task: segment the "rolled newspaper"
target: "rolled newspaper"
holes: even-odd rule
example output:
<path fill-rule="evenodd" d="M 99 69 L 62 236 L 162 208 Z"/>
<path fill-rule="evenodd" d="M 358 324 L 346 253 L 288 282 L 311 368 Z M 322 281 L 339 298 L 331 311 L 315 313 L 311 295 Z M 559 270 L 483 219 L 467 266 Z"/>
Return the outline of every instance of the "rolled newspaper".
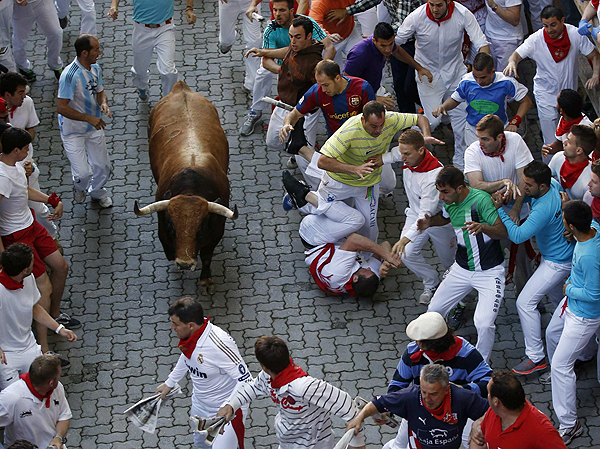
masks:
<path fill-rule="evenodd" d="M 191 429 L 194 432 L 200 433 L 205 435 L 205 441 L 208 446 L 212 446 L 216 437 L 220 434 L 221 430 L 227 423 L 227 422 L 224 416 L 212 418 L 204 418 L 197 415 L 190 416 L 189 421 Z"/>
<path fill-rule="evenodd" d="M 260 101 L 262 101 L 266 103 L 274 105 L 274 106 L 278 107 L 291 111 L 295 108 L 292 106 L 283 102 L 274 99 L 270 97 L 268 97 L 264 96 Z"/>
<path fill-rule="evenodd" d="M 160 397 L 160 392 L 147 398 L 141 400 L 134 405 L 123 412 L 129 419 L 132 423 L 145 432 L 154 433 L 156 429 L 158 414 L 163 401 Z M 181 389 L 177 383 L 174 388 L 167 394 L 165 400 L 171 398 L 175 395 L 181 393 Z"/>
<path fill-rule="evenodd" d="M 352 439 L 354 435 L 354 428 L 348 430 L 339 441 L 334 448 L 335 449 L 347 449 L 349 444 Z"/>

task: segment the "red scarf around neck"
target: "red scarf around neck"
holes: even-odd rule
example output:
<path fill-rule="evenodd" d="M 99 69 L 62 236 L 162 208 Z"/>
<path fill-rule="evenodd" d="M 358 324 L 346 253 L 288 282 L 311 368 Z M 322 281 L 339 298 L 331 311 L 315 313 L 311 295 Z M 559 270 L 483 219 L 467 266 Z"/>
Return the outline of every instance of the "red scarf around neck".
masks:
<path fill-rule="evenodd" d="M 462 347 L 463 341 L 460 337 L 454 336 L 454 344 L 447 350 L 441 353 L 437 353 L 432 351 L 426 351 L 420 350 L 413 353 L 410 357 L 411 361 L 418 362 L 424 354 L 428 356 L 432 361 L 445 360 L 450 360 L 454 358 L 458 353 Z"/>
<path fill-rule="evenodd" d="M 578 163 L 573 164 L 569 162 L 569 161 L 566 157 L 565 160 L 561 167 L 560 172 L 560 182 L 563 188 L 567 189 L 572 187 L 575 183 L 583 171 L 589 164 L 589 160 Z"/>
<path fill-rule="evenodd" d="M 204 321 L 203 325 L 187 339 L 183 340 L 180 340 L 178 346 L 186 358 L 190 359 L 195 349 L 198 340 L 204 331 L 209 321 L 210 317 L 206 317 Z"/>
<path fill-rule="evenodd" d="M 16 281 L 7 274 L 6 273 L 3 269 L 0 269 L 0 282 L 3 286 L 9 290 L 15 290 L 22 289 L 24 286 L 23 282 L 20 282 L 20 283 Z"/>
<path fill-rule="evenodd" d="M 426 13 L 428 18 L 434 22 L 439 26 L 441 26 L 440 23 L 450 19 L 452 15 L 455 8 L 454 0 L 448 3 L 448 9 L 446 14 L 443 18 L 439 19 L 435 19 L 433 15 L 430 10 L 429 3 L 427 3 L 426 8 Z"/>
<path fill-rule="evenodd" d="M 54 390 L 54 389 L 49 390 L 46 395 L 40 395 L 35 389 L 33 385 L 30 380 L 29 373 L 25 373 L 25 374 L 20 375 L 20 378 L 25 381 L 26 384 L 29 389 L 33 395 L 41 401 L 44 402 L 44 398 L 46 401 L 46 408 L 50 408 L 50 398 Z"/>
<path fill-rule="evenodd" d="M 434 410 L 430 410 L 425 404 L 421 397 L 421 401 L 426 410 L 434 416 L 438 420 L 450 424 L 456 424 L 458 421 L 456 415 L 453 414 L 451 408 L 451 390 L 449 389 L 442 402 L 438 408 Z"/>
<path fill-rule="evenodd" d="M 598 11 L 599 3 L 600 5 L 600 0 L 591 0 L 591 3 L 595 10 Z"/>
<path fill-rule="evenodd" d="M 425 149 L 425 156 L 421 163 L 416 167 L 411 167 L 407 165 L 404 165 L 400 168 L 404 169 L 408 169 L 413 172 L 423 173 L 424 172 L 428 172 L 438 168 L 443 167 L 443 166 L 436 157 L 431 154 L 429 150 Z"/>
<path fill-rule="evenodd" d="M 570 41 L 567 28 L 565 26 L 562 36 L 557 39 L 552 39 L 545 30 L 543 31 L 544 39 L 553 58 L 556 63 L 558 63 L 567 57 L 571 45 Z"/>
<path fill-rule="evenodd" d="M 600 155 L 594 150 L 591 154 L 591 161 L 594 162 L 596 160 L 600 159 Z"/>
<path fill-rule="evenodd" d="M 483 154 L 488 157 L 500 157 L 501 161 L 504 162 L 504 157 L 503 155 L 506 149 L 506 136 L 504 133 L 502 140 L 500 149 L 495 153 L 486 153 L 480 145 L 480 148 Z"/>
<path fill-rule="evenodd" d="M 556 133 L 556 136 L 561 136 L 566 134 L 571 131 L 572 126 L 578 124 L 583 120 L 584 116 L 582 114 L 580 117 L 572 121 L 565 121 L 563 117 L 560 118 Z"/>
<path fill-rule="evenodd" d="M 597 219 L 600 218 L 600 198 L 598 198 L 594 197 L 592 201 L 591 207 L 593 215 L 593 218 Z"/>
<path fill-rule="evenodd" d="M 307 373 L 302 370 L 299 366 L 294 363 L 291 357 L 290 357 L 288 366 L 284 370 L 279 373 L 273 378 L 271 380 L 271 388 L 278 389 L 296 379 L 307 376 Z"/>

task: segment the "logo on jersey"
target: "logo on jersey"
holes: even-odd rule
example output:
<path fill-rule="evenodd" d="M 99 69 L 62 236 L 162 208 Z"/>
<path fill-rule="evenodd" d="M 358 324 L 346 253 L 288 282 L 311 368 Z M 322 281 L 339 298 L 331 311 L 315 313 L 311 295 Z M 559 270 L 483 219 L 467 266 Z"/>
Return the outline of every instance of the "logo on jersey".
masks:
<path fill-rule="evenodd" d="M 447 372 L 448 372 L 449 377 L 452 378 L 453 374 L 453 370 L 452 367 L 448 366 L 445 367 Z"/>
<path fill-rule="evenodd" d="M 250 374 L 244 364 L 239 364 L 238 367 L 238 371 L 239 371 L 241 375 L 238 379 L 237 378 L 238 382 L 242 382 L 249 378 L 250 376 Z"/>
<path fill-rule="evenodd" d="M 97 93 L 97 89 L 98 85 L 95 79 L 94 80 L 93 78 L 89 80 L 86 86 L 86 89 L 89 90 L 92 95 L 96 95 Z"/>
<path fill-rule="evenodd" d="M 426 425 L 426 419 L 422 417 L 418 417 L 418 419 L 424 424 L 422 425 Z"/>
<path fill-rule="evenodd" d="M 284 409 L 294 410 L 297 411 L 302 410 L 303 406 L 299 405 L 295 407 L 296 401 L 290 396 L 288 396 L 281 399 L 277 398 L 276 394 L 274 390 L 271 390 L 271 397 L 273 401 L 274 402 L 278 404 Z"/>
<path fill-rule="evenodd" d="M 53 402 L 54 400 L 54 405 L 57 406 L 59 406 L 60 402 L 58 400 L 54 399 Z"/>
<path fill-rule="evenodd" d="M 206 379 L 208 378 L 207 374 L 202 372 L 195 367 L 193 366 L 188 365 L 186 361 L 186 365 L 190 374 L 194 375 L 194 376 Z"/>
<path fill-rule="evenodd" d="M 26 411 L 25 411 L 20 414 L 20 418 L 23 418 L 33 416 L 32 411 L 30 410 Z"/>
<path fill-rule="evenodd" d="M 359 96 L 353 95 L 355 96 L 351 96 L 349 100 L 350 105 L 355 107 L 361 104 L 361 99 Z"/>
<path fill-rule="evenodd" d="M 202 354 L 198 354 L 198 355 L 197 359 L 198 363 L 202 364 L 203 362 L 203 356 Z"/>

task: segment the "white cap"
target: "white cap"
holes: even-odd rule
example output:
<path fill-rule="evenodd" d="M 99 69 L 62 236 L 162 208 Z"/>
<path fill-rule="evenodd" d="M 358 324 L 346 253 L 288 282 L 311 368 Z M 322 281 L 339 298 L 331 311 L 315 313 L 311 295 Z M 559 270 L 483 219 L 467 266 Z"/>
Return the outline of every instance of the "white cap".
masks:
<path fill-rule="evenodd" d="M 426 312 L 414 320 L 409 323 L 406 329 L 406 333 L 409 338 L 414 341 L 438 339 L 444 336 L 448 331 L 447 325 L 443 317 L 437 312 Z"/>

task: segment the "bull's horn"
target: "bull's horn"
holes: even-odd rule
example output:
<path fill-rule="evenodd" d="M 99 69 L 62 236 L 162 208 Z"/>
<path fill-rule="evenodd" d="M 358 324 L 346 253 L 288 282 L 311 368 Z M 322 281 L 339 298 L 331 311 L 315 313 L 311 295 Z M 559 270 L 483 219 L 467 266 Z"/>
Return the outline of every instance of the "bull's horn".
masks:
<path fill-rule="evenodd" d="M 140 209 L 137 201 L 135 201 L 134 206 L 134 212 L 137 216 L 141 216 L 153 213 L 167 210 L 170 200 L 163 200 L 161 201 L 155 202 L 151 204 Z"/>
<path fill-rule="evenodd" d="M 209 212 L 217 214 L 235 220 L 238 216 L 237 204 L 233 211 L 230 209 L 222 205 L 215 202 L 208 202 L 208 208 Z"/>

